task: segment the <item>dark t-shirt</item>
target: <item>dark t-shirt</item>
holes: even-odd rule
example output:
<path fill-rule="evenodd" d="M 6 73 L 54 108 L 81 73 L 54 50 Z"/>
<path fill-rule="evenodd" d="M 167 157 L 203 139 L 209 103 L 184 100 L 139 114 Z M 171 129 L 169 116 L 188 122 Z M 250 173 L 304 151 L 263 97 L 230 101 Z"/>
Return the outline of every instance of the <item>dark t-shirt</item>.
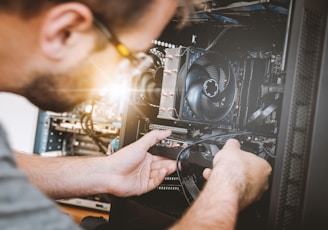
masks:
<path fill-rule="evenodd" d="M 69 216 L 60 211 L 52 200 L 48 198 L 32 184 L 28 182 L 27 177 L 25 173 L 17 169 L 13 153 L 10 147 L 4 131 L 0 123 L 0 230 L 71 230 L 80 229 L 72 220 Z"/>

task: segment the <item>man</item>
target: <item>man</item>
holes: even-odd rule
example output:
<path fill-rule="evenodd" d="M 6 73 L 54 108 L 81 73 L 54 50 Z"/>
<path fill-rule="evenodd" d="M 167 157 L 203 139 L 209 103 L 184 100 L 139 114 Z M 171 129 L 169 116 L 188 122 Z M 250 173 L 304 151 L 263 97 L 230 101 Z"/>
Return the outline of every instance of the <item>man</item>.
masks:
<path fill-rule="evenodd" d="M 131 54 L 146 50 L 151 46 L 150 42 L 158 36 L 174 14 L 179 0 L 81 0 L 77 1 L 53 0 L 0 0 L 0 91 L 16 93 L 25 97 L 42 109 L 60 112 L 70 110 L 77 104 L 94 95 L 115 74 L 123 56 L 130 58 Z M 16 153 L 15 158 L 6 140 L 4 131 L 0 127 L 0 229 L 79 229 L 74 223 L 57 209 L 55 204 L 43 194 L 55 199 L 60 198 L 77 197 L 102 193 L 108 193 L 123 197 L 142 194 L 156 188 L 164 178 L 176 169 L 173 161 L 150 155 L 147 151 L 155 143 L 170 135 L 170 131 L 153 131 L 134 143 L 107 157 L 79 158 L 61 158 L 47 159 Z M 186 214 L 172 229 L 233 229 L 239 211 L 260 197 L 267 188 L 267 179 L 271 172 L 271 168 L 267 162 L 252 154 L 241 151 L 239 143 L 235 140 L 230 140 L 215 158 L 213 170 L 205 169 L 204 176 L 209 179 L 206 186 L 197 200 Z M 95 21 L 96 16 L 117 38 L 109 41 Z M 188 6 L 194 1 L 185 1 Z"/>

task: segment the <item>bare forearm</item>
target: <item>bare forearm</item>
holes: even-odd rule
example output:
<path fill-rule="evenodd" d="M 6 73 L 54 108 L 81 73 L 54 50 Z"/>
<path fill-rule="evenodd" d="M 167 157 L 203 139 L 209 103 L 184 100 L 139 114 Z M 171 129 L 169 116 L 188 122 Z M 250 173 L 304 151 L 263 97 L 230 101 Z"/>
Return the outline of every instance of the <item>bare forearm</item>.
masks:
<path fill-rule="evenodd" d="M 240 195 L 244 193 L 245 188 L 243 187 L 241 182 L 244 180 L 244 176 L 243 169 L 237 167 L 231 168 L 231 165 L 221 162 L 212 172 L 204 188 L 197 199 L 196 199 L 191 207 L 179 222 L 169 230 L 200 229 L 208 229 L 233 230 L 235 226 L 236 221 L 239 210 Z"/>
<path fill-rule="evenodd" d="M 15 154 L 19 168 L 27 173 L 29 180 L 33 183 L 49 196 L 55 199 L 74 197 L 79 197 L 103 192 L 100 181 L 100 175 L 97 179 L 97 171 L 96 167 L 97 163 L 102 157 L 76 157 L 54 158 L 42 158 L 38 156 L 34 156 L 18 153 Z"/>
<path fill-rule="evenodd" d="M 205 229 L 212 230 L 210 229 L 230 230 L 234 229 L 238 212 L 238 198 L 235 194 L 228 191 L 228 189 L 222 189 L 222 191 L 217 191 L 218 194 L 214 195 L 210 188 L 206 188 L 207 190 L 203 191 L 195 202 L 188 211 L 179 222 L 169 230 L 178 230 L 201 229 Z"/>

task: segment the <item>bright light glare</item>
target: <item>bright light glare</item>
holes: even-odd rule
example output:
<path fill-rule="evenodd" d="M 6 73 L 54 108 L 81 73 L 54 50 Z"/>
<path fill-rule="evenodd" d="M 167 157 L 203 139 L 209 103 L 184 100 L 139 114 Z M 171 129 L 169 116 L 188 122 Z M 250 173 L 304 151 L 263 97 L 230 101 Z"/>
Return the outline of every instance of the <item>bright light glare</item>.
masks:
<path fill-rule="evenodd" d="M 123 83 L 114 83 L 108 84 L 103 88 L 99 90 L 98 95 L 103 98 L 103 97 L 110 98 L 110 100 L 113 100 L 118 101 L 123 99 L 121 98 L 126 98 L 129 94 L 129 87 L 127 83 L 125 82 L 121 82 Z"/>
<path fill-rule="evenodd" d="M 92 105 L 86 105 L 85 107 L 85 111 L 86 113 L 90 113 L 92 110 Z"/>

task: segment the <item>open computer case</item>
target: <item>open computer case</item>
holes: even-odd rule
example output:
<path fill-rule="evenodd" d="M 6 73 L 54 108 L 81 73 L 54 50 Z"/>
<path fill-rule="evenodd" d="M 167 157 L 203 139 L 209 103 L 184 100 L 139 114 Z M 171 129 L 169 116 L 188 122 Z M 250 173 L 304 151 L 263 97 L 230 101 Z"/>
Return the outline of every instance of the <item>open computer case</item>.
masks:
<path fill-rule="evenodd" d="M 110 229 L 166 229 L 182 216 L 185 211 L 197 197 L 205 182 L 201 175 L 203 168 L 211 166 L 211 160 L 228 138 L 237 138 L 243 148 L 267 160 L 273 168 L 269 189 L 260 200 L 239 213 L 236 229 L 274 230 L 325 229 L 328 223 L 328 153 L 328 144 L 326 140 L 328 125 L 328 47 L 328 2 L 324 0 L 213 0 L 202 1 L 204 5 L 191 17 L 189 24 L 180 29 L 179 18 L 174 18 L 148 52 L 154 63 L 141 75 L 133 78 L 126 93 L 127 101 L 105 100 L 92 102 L 94 115 L 84 111 L 86 104 L 77 107 L 71 114 L 55 114 L 40 112 L 35 148 L 36 153 L 59 150 L 69 155 L 79 155 L 105 153 L 107 145 L 111 146 L 113 152 L 135 141 L 153 129 L 172 129 L 172 135 L 151 148 L 149 152 L 175 159 L 180 166 L 177 172 L 165 178 L 164 182 L 153 191 L 137 197 L 123 198 L 110 197 Z M 112 116 L 105 117 L 109 109 Z"/>
<path fill-rule="evenodd" d="M 204 159 L 210 155 L 212 149 L 220 148 L 220 142 L 230 135 L 240 140 L 242 147 L 263 157 L 272 164 L 273 170 L 270 188 L 261 201 L 240 213 L 237 229 L 320 229 L 327 224 L 328 210 L 328 184 L 326 178 L 328 171 L 327 142 L 325 138 L 328 126 L 327 89 L 328 85 L 327 64 L 327 15 L 328 3 L 324 1 L 267 1 L 261 4 L 247 6 L 247 2 L 243 2 L 245 6 L 228 9 L 228 5 L 239 4 L 235 1 L 214 1 L 208 5 L 208 9 L 198 14 L 193 25 L 182 32 L 172 33 L 169 27 L 157 44 L 162 45 L 161 40 L 169 43 L 164 53 L 165 63 L 161 85 L 161 95 L 156 104 L 155 96 L 150 96 L 148 102 L 147 93 L 147 83 L 137 82 L 138 88 L 144 88 L 145 92 L 138 92 L 133 99 L 134 105 L 128 107 L 128 126 L 134 127 L 137 132 L 126 129 L 123 140 L 123 146 L 149 129 L 169 126 L 176 135 L 166 142 L 159 144 L 158 152 L 163 152 L 163 145 L 171 155 L 172 146 L 191 144 L 187 141 L 199 143 L 196 135 L 218 135 L 217 143 L 211 142 L 194 147 L 188 152 L 181 156 L 181 163 L 185 162 L 185 172 L 181 171 L 179 181 L 190 204 L 195 195 L 195 187 L 201 187 L 202 182 L 197 167 L 193 163 L 203 160 L 193 156 L 194 152 L 201 153 Z M 147 196 L 134 198 L 134 201 L 173 216 L 179 216 L 179 205 L 183 206 L 177 196 L 172 195 L 177 188 L 173 186 L 176 177 L 168 179 L 159 190 Z M 152 75 L 156 86 L 157 75 Z M 174 48 L 170 48 L 170 44 L 175 44 Z M 155 117 L 147 116 L 154 113 Z"/>

